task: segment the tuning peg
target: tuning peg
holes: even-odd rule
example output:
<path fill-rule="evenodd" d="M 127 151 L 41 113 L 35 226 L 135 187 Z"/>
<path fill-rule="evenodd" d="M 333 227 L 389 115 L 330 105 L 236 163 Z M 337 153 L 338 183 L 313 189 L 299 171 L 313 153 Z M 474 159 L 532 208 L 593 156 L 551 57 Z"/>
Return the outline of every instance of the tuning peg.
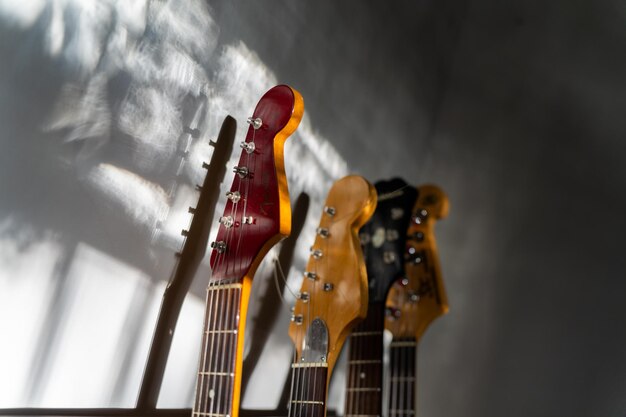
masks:
<path fill-rule="evenodd" d="M 196 183 L 195 188 L 197 191 L 202 191 L 202 186 L 201 186 L 197 184 Z"/>
<path fill-rule="evenodd" d="M 320 227 L 316 229 L 316 232 L 320 237 L 324 238 L 328 238 L 330 235 L 329 229 Z"/>
<path fill-rule="evenodd" d="M 258 118 L 249 117 L 247 120 L 247 123 L 251 125 L 254 129 L 254 130 L 258 130 L 263 124 L 262 119 Z"/>
<path fill-rule="evenodd" d="M 212 242 L 210 246 L 214 249 L 218 251 L 217 252 L 221 254 L 221 253 L 225 252 L 226 248 L 226 243 L 223 241 L 214 241 L 216 242 Z"/>
<path fill-rule="evenodd" d="M 189 208 L 188 206 L 188 212 L 192 214 L 195 214 L 196 212 L 196 208 L 190 206 Z"/>
<path fill-rule="evenodd" d="M 207 169 L 208 171 L 209 167 L 209 164 L 205 163 L 207 162 L 202 162 L 202 168 Z"/>
<path fill-rule="evenodd" d="M 249 154 L 253 153 L 255 150 L 255 143 L 253 142 L 246 142 L 244 141 L 240 143 L 240 147 L 246 151 Z"/>
<path fill-rule="evenodd" d="M 392 208 L 390 214 L 392 220 L 397 220 L 403 217 L 404 213 L 404 210 L 401 208 Z"/>
<path fill-rule="evenodd" d="M 305 303 L 309 300 L 309 294 L 307 292 L 303 292 L 299 294 L 298 293 L 298 298 Z"/>
<path fill-rule="evenodd" d="M 387 229 L 386 232 L 386 237 L 387 241 L 395 241 L 399 238 L 399 234 L 397 230 L 391 229 Z"/>
<path fill-rule="evenodd" d="M 324 283 L 323 288 L 324 291 L 329 292 L 333 290 L 334 289 L 334 285 L 331 283 Z"/>
<path fill-rule="evenodd" d="M 236 203 L 241 199 L 241 195 L 239 191 L 233 191 L 235 192 L 230 191 L 226 193 L 226 197 L 234 203 Z"/>
<path fill-rule="evenodd" d="M 248 176 L 249 175 L 249 171 L 247 167 L 242 167 L 236 166 L 233 168 L 233 172 L 237 174 L 240 178 L 244 178 Z"/>
<path fill-rule="evenodd" d="M 223 216 L 218 219 L 218 222 L 222 224 L 223 226 L 227 228 L 231 228 L 234 224 L 234 220 L 233 220 L 232 216 Z"/>
<path fill-rule="evenodd" d="M 189 235 L 189 231 L 185 229 L 182 229 L 181 231 L 181 235 L 187 237 Z"/>
<path fill-rule="evenodd" d="M 427 219 L 428 215 L 428 211 L 425 209 L 420 209 L 412 218 L 413 222 L 416 224 L 421 224 Z"/>
<path fill-rule="evenodd" d="M 323 254 L 322 250 L 316 249 L 311 249 L 311 255 L 314 259 L 319 260 L 323 255 Z"/>
<path fill-rule="evenodd" d="M 385 251 L 383 254 L 383 261 L 385 264 L 389 264 L 393 263 L 397 259 L 395 253 L 390 251 Z"/>
<path fill-rule="evenodd" d="M 314 281 L 317 279 L 317 274 L 313 272 L 305 271 L 304 273 L 304 277 Z"/>
<path fill-rule="evenodd" d="M 210 140 L 209 141 L 209 145 L 213 147 L 216 147 L 217 143 L 216 141 Z"/>
<path fill-rule="evenodd" d="M 301 325 L 303 321 L 303 316 L 299 314 L 299 315 L 292 314 L 291 317 L 291 321 L 295 323 L 297 325 Z"/>
<path fill-rule="evenodd" d="M 331 217 L 335 215 L 336 211 L 336 210 L 334 207 L 330 206 L 325 206 L 324 208 L 324 212 L 329 216 Z"/>

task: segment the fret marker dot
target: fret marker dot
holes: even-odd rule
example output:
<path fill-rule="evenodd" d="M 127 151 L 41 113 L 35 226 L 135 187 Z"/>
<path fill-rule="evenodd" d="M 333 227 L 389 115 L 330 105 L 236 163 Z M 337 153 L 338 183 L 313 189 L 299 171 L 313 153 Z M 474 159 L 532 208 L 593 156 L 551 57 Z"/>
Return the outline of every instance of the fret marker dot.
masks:
<path fill-rule="evenodd" d="M 365 379 L 366 375 L 364 372 L 361 372 L 359 376 L 360 376 L 361 379 Z"/>
<path fill-rule="evenodd" d="M 213 399 L 215 395 L 215 393 L 214 389 L 210 389 L 208 395 L 210 399 Z"/>

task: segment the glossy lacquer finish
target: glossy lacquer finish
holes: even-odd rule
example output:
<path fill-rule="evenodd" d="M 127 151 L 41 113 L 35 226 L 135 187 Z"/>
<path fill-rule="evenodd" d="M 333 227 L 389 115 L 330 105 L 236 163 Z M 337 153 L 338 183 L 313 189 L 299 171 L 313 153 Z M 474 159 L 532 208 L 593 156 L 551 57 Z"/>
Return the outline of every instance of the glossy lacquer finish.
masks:
<path fill-rule="evenodd" d="M 410 225 L 408 229 L 405 258 L 406 276 L 396 281 L 390 290 L 386 301 L 387 313 L 385 319 L 385 329 L 393 335 L 389 347 L 389 378 L 387 400 L 389 417 L 404 417 L 408 415 L 417 416 L 417 350 L 419 341 L 431 322 L 448 311 L 448 304 L 438 259 L 434 233 L 435 220 L 445 217 L 448 211 L 448 199 L 440 188 L 430 185 L 418 187 L 419 197 L 413 211 Z"/>
<path fill-rule="evenodd" d="M 281 85 L 271 89 L 259 101 L 252 115 L 235 176 L 224 212 L 220 219 L 220 226 L 211 256 L 212 275 L 207 290 L 206 309 L 202 349 L 198 371 L 193 416 L 237 417 L 239 411 L 245 325 L 252 278 L 256 269 L 263 258 L 275 243 L 290 233 L 291 225 L 291 212 L 283 159 L 285 140 L 298 126 L 304 110 L 302 98 L 298 92 L 287 86 Z"/>
<path fill-rule="evenodd" d="M 355 327 L 350 339 L 345 408 L 345 417 L 366 416 L 380 416 L 382 409 L 384 302 L 388 291 L 394 280 L 404 277 L 404 256 L 406 241 L 406 233 L 417 194 L 417 190 L 401 179 L 396 178 L 388 181 L 380 181 L 375 184 L 378 195 L 378 204 L 375 212 L 371 219 L 360 231 L 360 237 L 364 252 L 369 284 L 369 306 L 366 318 Z"/>
<path fill-rule="evenodd" d="M 447 197 L 441 189 L 433 185 L 419 186 L 419 197 L 413 210 L 412 219 L 407 232 L 405 259 L 406 277 L 396 281 L 390 290 L 386 303 L 389 313 L 386 318 L 385 328 L 391 332 L 394 338 L 412 338 L 418 341 L 431 322 L 448 311 L 448 302 L 443 281 L 437 250 L 434 228 L 436 221 L 447 216 L 449 204 Z"/>
<path fill-rule="evenodd" d="M 228 199 L 223 216 L 232 216 L 234 224 L 230 229 L 221 224 L 215 241 L 225 242 L 226 248 L 223 254 L 214 249 L 211 256 L 212 280 L 242 279 L 253 266 L 257 266 L 261 259 L 274 244 L 290 233 L 291 223 L 291 214 L 287 184 L 284 169 L 284 143 L 287 138 L 297 127 L 302 117 L 303 105 L 301 96 L 290 87 L 283 85 L 271 88 L 258 103 L 251 118 L 261 120 L 262 124 L 259 129 L 249 126 L 245 141 L 249 143 L 254 142 L 255 150 L 251 153 L 243 150 L 238 165 L 249 169 L 249 174 L 242 178 L 236 174 L 230 191 L 240 193 L 241 198 L 237 203 Z M 252 217 L 252 224 L 243 224 L 243 216 Z"/>
<path fill-rule="evenodd" d="M 367 306 L 367 277 L 362 252 L 357 234 L 359 229 L 371 216 L 376 206 L 377 197 L 374 187 L 361 176 L 351 175 L 338 180 L 329 192 L 317 231 L 317 236 L 311 248 L 311 257 L 307 265 L 304 279 L 300 292 L 300 296 L 295 305 L 293 319 L 289 329 L 289 334 L 295 346 L 296 353 L 292 376 L 289 416 L 323 417 L 325 413 L 327 386 L 333 368 L 347 335 L 357 322 L 365 317 Z M 318 332 L 312 330 L 322 327 L 326 331 Z"/>

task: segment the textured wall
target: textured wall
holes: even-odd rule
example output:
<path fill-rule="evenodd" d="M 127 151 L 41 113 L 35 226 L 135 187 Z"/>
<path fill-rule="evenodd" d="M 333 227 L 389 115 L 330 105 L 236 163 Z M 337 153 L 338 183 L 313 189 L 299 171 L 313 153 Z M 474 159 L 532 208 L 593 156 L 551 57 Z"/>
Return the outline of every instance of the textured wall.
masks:
<path fill-rule="evenodd" d="M 167 279 L 172 242 L 166 229 L 160 245 L 150 240 L 161 204 L 173 214 L 185 204 L 168 200 L 154 185 L 167 189 L 167 173 L 154 171 L 154 161 L 171 163 L 177 149 L 166 134 L 160 141 L 133 129 L 157 123 L 156 135 L 177 127 L 159 123 L 189 94 L 197 93 L 207 83 L 212 101 L 207 130 L 215 132 L 217 119 L 228 111 L 242 118 L 246 102 L 274 80 L 291 84 L 303 93 L 309 121 L 300 139 L 306 144 L 292 149 L 312 170 L 290 166 L 298 188 L 320 195 L 332 177 L 344 172 L 357 172 L 373 180 L 399 175 L 416 184 L 435 182 L 450 194 L 451 214 L 437 228 L 442 266 L 451 306 L 450 313 L 433 324 L 420 346 L 419 379 L 420 414 L 427 416 L 554 416 L 623 415 L 626 411 L 626 363 L 624 259 L 621 240 L 625 227 L 626 144 L 625 135 L 626 8 L 615 0 L 532 2 L 454 0 L 414 2 L 271 2 L 209 2 L 209 8 L 174 7 L 166 14 L 134 20 L 130 5 L 117 5 L 112 18 L 98 10 L 82 26 L 107 34 L 112 21 L 126 29 L 127 38 L 143 45 L 144 61 L 130 61 L 127 48 L 116 49 L 115 36 L 91 43 L 71 42 L 75 18 L 67 9 L 63 17 L 66 39 L 58 44 L 58 16 L 50 5 L 33 22 L 25 15 L 3 20 L 0 51 L 4 59 L 0 66 L 0 211 L 3 240 L 13 239 L 18 249 L 51 234 L 67 249 L 57 268 L 60 276 L 77 243 L 83 241 L 142 270 L 155 281 Z M 273 352 L 288 350 L 286 313 L 276 324 L 259 366 L 268 368 L 285 361 Z M 256 374 L 245 400 L 252 406 L 273 406 Z M 337 150 L 324 148 L 334 165 L 326 169 L 317 158 L 302 156 L 327 142 Z M 147 192 L 143 210 L 130 210 L 136 190 Z M 188 168 L 183 183 L 197 181 L 199 169 Z M 171 53 L 182 43 L 181 57 L 168 61 L 160 51 Z M 139 113 L 134 120 L 123 119 L 125 104 Z M 66 111 L 77 101 L 92 112 Z M 98 99 L 102 78 L 106 81 L 107 100 Z M 330 396 L 338 406 L 340 378 Z M 200 161 L 207 153 L 200 145 L 193 153 Z M 312 212 L 308 225 L 309 237 L 318 215 Z M 0 11 L 9 16 L 10 4 L 0 1 Z M 201 296 L 204 276 L 193 289 Z M 76 100 L 67 85 L 78 85 Z M 147 105 L 152 117 L 140 117 Z M 113 45 L 103 52 L 96 45 Z M 154 62 L 155 72 L 143 71 Z M 247 90 L 237 95 L 235 85 Z"/>

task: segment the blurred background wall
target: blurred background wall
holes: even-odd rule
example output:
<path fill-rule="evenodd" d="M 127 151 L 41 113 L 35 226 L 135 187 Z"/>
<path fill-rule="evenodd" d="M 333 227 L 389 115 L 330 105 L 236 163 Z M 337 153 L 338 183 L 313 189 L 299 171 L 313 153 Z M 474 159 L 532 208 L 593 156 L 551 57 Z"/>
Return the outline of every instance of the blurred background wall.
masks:
<path fill-rule="evenodd" d="M 450 195 L 451 215 L 437 225 L 437 237 L 451 312 L 433 324 L 419 348 L 419 408 L 424 416 L 614 416 L 626 414 L 625 264 L 621 239 L 625 231 L 626 121 L 622 114 L 626 103 L 626 7 L 616 0 L 527 2 L 468 0 L 373 2 L 204 1 L 200 0 L 158 1 L 0 0 L 0 335 L 0 406 L 92 407 L 133 406 L 161 296 L 189 219 L 185 209 L 198 198 L 193 186 L 202 180 L 201 162 L 210 159 L 209 139 L 214 138 L 226 113 L 235 116 L 241 129 L 261 94 L 276 83 L 288 83 L 304 94 L 306 118 L 287 146 L 287 164 L 292 200 L 307 191 L 312 202 L 287 285 L 296 291 L 324 196 L 333 180 L 348 173 L 359 173 L 374 181 L 400 175 L 412 184 L 437 183 Z M 204 264 L 184 305 L 159 403 L 164 407 L 191 406 L 208 267 Z M 263 301 L 255 298 L 251 307 L 250 332 L 258 325 L 272 332 L 268 340 L 249 342 L 247 347 L 263 353 L 246 390 L 244 408 L 275 408 L 291 359 L 287 305 L 274 323 L 258 315 Z M 343 372 L 340 364 L 331 387 L 331 407 L 342 413 Z M 255 291 L 260 294 L 273 282 L 268 263 L 255 278 Z M 197 140 L 182 133 L 192 123 L 202 132 Z M 202 117 L 192 121 L 197 107 Z"/>

